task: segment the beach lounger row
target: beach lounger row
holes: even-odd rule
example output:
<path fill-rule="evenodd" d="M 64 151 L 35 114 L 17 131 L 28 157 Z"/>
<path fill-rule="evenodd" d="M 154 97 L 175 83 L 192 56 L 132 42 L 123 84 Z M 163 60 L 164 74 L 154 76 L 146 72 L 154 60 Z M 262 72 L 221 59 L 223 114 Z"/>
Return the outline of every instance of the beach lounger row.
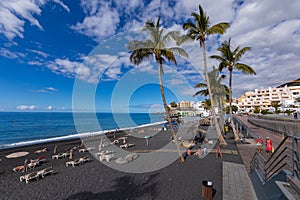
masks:
<path fill-rule="evenodd" d="M 79 149 L 79 152 L 84 152 L 91 151 L 95 149 L 94 147 L 91 147 L 87 148 L 83 148 Z"/>
<path fill-rule="evenodd" d="M 34 172 L 24 175 L 25 176 L 20 176 L 19 181 L 20 179 L 20 182 L 24 181 L 28 184 L 29 181 L 32 180 L 42 178 L 44 178 L 46 175 L 51 174 L 52 176 L 53 172 L 54 172 L 52 167 L 48 167 L 48 168 L 43 169 L 36 172 Z"/>
<path fill-rule="evenodd" d="M 94 154 L 96 155 L 94 156 L 99 156 L 99 158 L 101 162 L 105 160 L 108 162 L 113 159 L 114 159 L 114 151 L 110 150 L 104 150 L 106 151 L 102 151 Z"/>
<path fill-rule="evenodd" d="M 42 163 L 46 162 L 46 160 L 45 156 L 40 156 L 39 158 L 31 160 L 29 164 L 27 164 L 27 167 L 31 169 L 32 168 L 34 168 Z M 14 168 L 13 167 L 13 171 L 18 172 L 22 171 L 25 167 L 25 165 L 20 165 L 22 166 L 18 166 Z"/>
<path fill-rule="evenodd" d="M 83 163 L 91 161 L 91 159 L 87 156 L 85 157 L 69 161 L 66 162 L 66 166 L 69 167 L 67 166 L 72 166 L 74 167 L 78 165 L 83 164 Z"/>
<path fill-rule="evenodd" d="M 121 147 L 119 148 L 128 148 L 136 145 L 133 143 L 127 143 L 119 146 Z"/>
<path fill-rule="evenodd" d="M 52 154 L 52 159 L 56 159 L 65 158 L 69 156 L 70 156 L 70 152 L 66 152 L 64 153 L 60 153 L 53 155 Z"/>

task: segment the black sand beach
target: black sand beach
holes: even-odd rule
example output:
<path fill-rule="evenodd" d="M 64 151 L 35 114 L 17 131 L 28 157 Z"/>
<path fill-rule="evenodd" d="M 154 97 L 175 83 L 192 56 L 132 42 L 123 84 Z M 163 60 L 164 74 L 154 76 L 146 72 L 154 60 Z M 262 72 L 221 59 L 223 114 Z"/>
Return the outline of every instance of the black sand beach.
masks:
<path fill-rule="evenodd" d="M 89 156 L 92 161 L 73 167 L 65 165 L 69 158 L 51 159 L 55 145 L 57 145 L 58 152 L 63 152 L 72 147 L 81 145 L 81 140 L 77 139 L 76 140 L 62 141 L 4 150 L 0 151 L 0 199 L 54 199 L 58 200 L 79 199 L 87 200 L 96 199 L 166 199 L 201 199 L 201 191 L 202 181 L 209 180 L 213 182 L 213 187 L 215 191 L 214 199 L 222 199 L 222 161 L 243 163 L 239 155 L 223 154 L 223 159 L 217 159 L 214 153 L 210 153 L 201 159 L 194 155 L 188 156 L 184 163 L 180 163 L 176 161 L 165 167 L 156 171 L 144 173 L 127 173 L 113 169 L 102 163 L 95 158 L 88 152 L 80 152 L 75 148 L 73 158 L 77 158 L 85 156 Z M 162 131 L 149 139 L 149 146 L 147 146 L 144 137 L 139 138 L 128 136 L 128 142 L 136 144 L 127 151 L 144 151 L 154 149 L 158 149 L 170 142 L 170 135 L 169 131 Z M 46 176 L 44 179 L 31 180 L 28 184 L 19 181 L 19 177 L 25 174 L 45 168 L 52 166 L 55 174 Z M 27 173 L 21 172 L 15 172 L 11 169 L 19 165 L 23 165 L 25 159 L 33 159 L 43 155 L 48 161 L 33 169 L 29 169 Z M 27 156 L 16 158 L 7 159 L 5 156 L 11 153 L 25 151 L 30 152 Z M 228 141 L 227 149 L 237 150 L 233 141 Z M 33 151 L 47 147 L 48 151 L 43 153 L 35 154 Z M 125 132 L 118 132 L 117 137 L 123 136 Z M 100 139 L 93 140 L 99 144 Z M 150 130 L 146 129 L 145 134 Z M 113 140 L 113 135 L 111 135 L 111 140 Z"/>

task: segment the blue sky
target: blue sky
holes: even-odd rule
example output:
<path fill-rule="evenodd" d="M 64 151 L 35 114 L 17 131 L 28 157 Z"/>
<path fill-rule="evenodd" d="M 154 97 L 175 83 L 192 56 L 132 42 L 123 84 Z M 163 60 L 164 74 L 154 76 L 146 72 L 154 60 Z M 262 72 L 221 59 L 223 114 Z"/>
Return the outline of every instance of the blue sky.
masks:
<path fill-rule="evenodd" d="M 129 52 L 125 49 L 128 40 L 141 36 L 139 30 L 147 20 L 161 17 L 163 26 L 168 30 L 181 30 L 182 24 L 190 17 L 190 13 L 197 11 L 199 3 L 206 10 L 212 24 L 224 21 L 231 23 L 231 28 L 221 37 L 213 36 L 209 37 L 207 43 L 208 55 L 219 54 L 216 50 L 221 42 L 231 37 L 233 46 L 252 46 L 252 51 L 246 54 L 243 61 L 255 69 L 257 76 L 247 76 L 235 73 L 233 78 L 234 96 L 237 97 L 249 90 L 274 86 L 299 78 L 300 38 L 300 5 L 297 0 L 280 1 L 254 0 L 249 1 L 229 0 L 189 0 L 167 1 L 157 0 L 153 1 L 131 0 L 127 1 L 81 0 L 0 0 L 0 111 L 69 111 L 73 110 L 87 111 L 94 109 L 98 111 L 109 112 L 113 108 L 121 112 L 146 112 L 157 109 L 161 103 L 161 98 L 157 79 L 156 64 L 151 62 L 145 63 L 138 67 L 133 66 L 129 61 Z M 189 59 L 178 58 L 178 66 L 165 66 L 164 82 L 166 86 L 167 102 L 182 100 L 201 100 L 192 97 L 194 84 L 203 80 L 202 54 L 197 43 L 190 43 L 183 46 L 190 55 Z M 210 68 L 218 63 L 209 61 Z M 78 99 L 74 100 L 74 91 L 77 95 Z"/>

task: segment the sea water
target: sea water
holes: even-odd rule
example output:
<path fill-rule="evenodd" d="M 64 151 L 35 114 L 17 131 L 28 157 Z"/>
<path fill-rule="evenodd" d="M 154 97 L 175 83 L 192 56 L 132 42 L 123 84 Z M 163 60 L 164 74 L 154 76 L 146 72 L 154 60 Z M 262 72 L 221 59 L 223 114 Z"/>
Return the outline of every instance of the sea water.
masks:
<path fill-rule="evenodd" d="M 122 113 L 118 113 L 114 114 L 110 113 L 77 113 L 73 115 L 73 113 L 53 112 L 0 112 L 0 149 L 11 148 L 11 147 L 20 146 L 58 140 L 69 139 L 96 134 L 102 134 L 109 130 L 114 130 L 117 128 L 123 129 L 146 125 L 153 124 L 160 124 L 163 120 L 163 115 L 158 114 L 140 113 L 132 113 L 128 114 Z M 74 121 L 74 116 L 76 119 L 76 124 Z"/>

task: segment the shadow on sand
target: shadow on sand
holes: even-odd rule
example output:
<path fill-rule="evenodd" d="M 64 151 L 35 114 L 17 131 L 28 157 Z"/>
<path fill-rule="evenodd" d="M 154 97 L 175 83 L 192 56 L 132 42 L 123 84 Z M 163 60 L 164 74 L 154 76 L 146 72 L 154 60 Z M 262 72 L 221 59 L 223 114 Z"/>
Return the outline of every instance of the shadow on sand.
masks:
<path fill-rule="evenodd" d="M 64 199 L 65 200 L 97 200 L 101 199 L 105 200 L 114 199 L 133 199 L 141 197 L 149 199 L 156 199 L 157 193 L 157 189 L 158 183 L 154 179 L 156 178 L 157 174 L 152 174 L 154 175 L 150 175 L 148 179 L 141 182 L 134 181 L 133 177 L 127 176 L 120 177 L 114 180 L 115 184 L 112 188 L 111 191 L 107 191 L 98 193 L 88 192 L 80 192 L 72 195 Z"/>

